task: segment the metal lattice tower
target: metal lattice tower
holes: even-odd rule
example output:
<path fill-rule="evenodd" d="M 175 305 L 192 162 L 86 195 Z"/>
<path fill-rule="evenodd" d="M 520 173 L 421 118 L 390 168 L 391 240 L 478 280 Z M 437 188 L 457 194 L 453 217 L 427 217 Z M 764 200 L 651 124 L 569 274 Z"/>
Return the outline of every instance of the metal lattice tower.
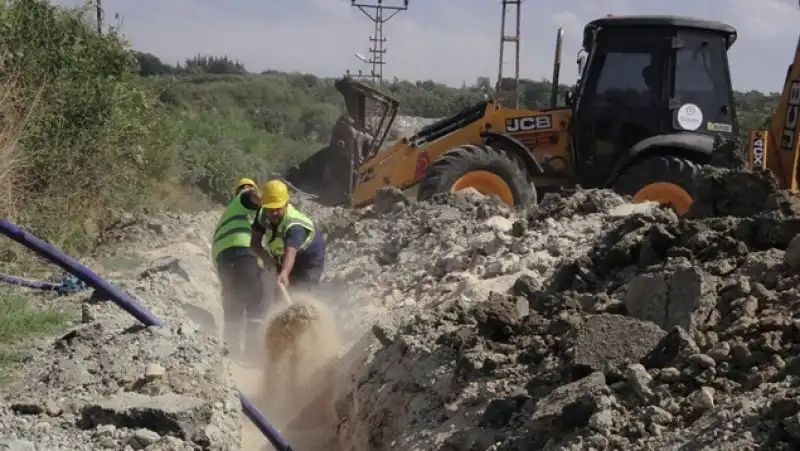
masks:
<path fill-rule="evenodd" d="M 359 0 L 352 0 L 352 6 L 357 8 L 372 21 L 374 25 L 373 34 L 370 38 L 371 47 L 369 51 L 370 56 L 366 62 L 372 66 L 370 74 L 362 74 L 360 70 L 356 78 L 370 78 L 376 86 L 380 86 L 383 79 L 383 67 L 385 64 L 385 57 L 386 51 L 385 44 L 387 40 L 383 32 L 383 25 L 400 12 L 408 9 L 409 0 L 403 0 L 402 5 L 384 5 L 384 0 L 377 0 L 372 3 L 357 2 Z M 348 75 L 353 76 L 348 69 Z"/>
<path fill-rule="evenodd" d="M 496 88 L 496 93 L 497 97 L 504 105 L 515 108 L 519 108 L 520 49 L 521 7 L 522 0 L 502 0 L 502 10 L 500 36 L 498 74 Z M 514 47 L 514 79 L 504 79 L 503 72 L 505 51 L 506 44 L 512 44 Z M 507 23 L 506 19 L 510 8 L 515 9 L 515 15 L 514 26 L 512 30 L 512 34 L 507 34 Z"/>
<path fill-rule="evenodd" d="M 103 22 L 105 14 L 102 5 L 101 0 L 96 0 L 95 4 L 96 14 L 96 25 L 98 34 L 103 34 Z"/>

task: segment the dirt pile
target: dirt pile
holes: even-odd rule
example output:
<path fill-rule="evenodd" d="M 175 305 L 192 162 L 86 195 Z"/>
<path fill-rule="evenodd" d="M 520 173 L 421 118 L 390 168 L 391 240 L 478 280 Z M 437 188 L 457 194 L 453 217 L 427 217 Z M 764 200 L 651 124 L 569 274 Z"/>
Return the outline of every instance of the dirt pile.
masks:
<path fill-rule="evenodd" d="M 394 341 L 397 324 L 410 317 L 429 318 L 434 322 L 443 321 L 451 304 L 472 305 L 493 294 L 512 290 L 520 276 L 530 281 L 532 290 L 549 277 L 561 261 L 577 258 L 589 251 L 598 237 L 614 223 L 606 218 L 627 215 L 634 211 L 652 211 L 653 205 L 627 206 L 619 196 L 604 191 L 580 191 L 566 202 L 553 197 L 543 200 L 542 209 L 550 209 L 549 218 L 527 217 L 473 191 L 438 197 L 429 203 L 410 203 L 395 190 L 382 191 L 375 206 L 359 211 L 334 211 L 325 222 L 329 251 L 327 283 L 340 295 L 334 304 L 348 337 L 355 341 L 371 330 L 385 344 Z M 406 405 L 401 391 L 396 399 L 380 390 L 380 383 L 363 385 L 357 377 L 335 388 L 340 395 L 336 408 L 342 449 L 369 449 L 377 443 L 360 441 L 362 436 L 376 436 L 374 407 L 389 404 Z M 381 367 L 369 333 L 366 338 L 351 344 L 351 351 L 337 366 L 345 375 L 354 368 L 387 373 L 385 377 L 411 378 L 403 370 Z M 419 361 L 412 355 L 402 363 L 407 371 L 419 371 L 422 378 L 433 377 L 425 368 L 413 369 Z M 366 366 L 358 359 L 365 355 L 371 364 Z"/>
<path fill-rule="evenodd" d="M 597 203 L 593 211 L 582 216 L 553 218 L 540 224 L 536 232 L 527 233 L 527 218 L 474 191 L 467 191 L 451 196 L 438 197 L 431 202 L 410 203 L 395 189 L 381 192 L 375 205 L 359 211 L 338 210 L 327 217 L 324 227 L 328 239 L 327 284 L 335 299 L 334 304 L 351 338 L 355 338 L 378 319 L 389 321 L 416 309 L 425 309 L 455 297 L 484 297 L 491 291 L 507 291 L 521 273 L 536 277 L 553 269 L 554 263 L 565 257 L 579 255 L 587 250 L 604 227 L 603 217 L 608 209 L 623 203 L 619 197 L 599 192 L 582 193 L 589 203 Z"/>
<path fill-rule="evenodd" d="M 146 328 L 99 293 L 86 292 L 74 295 L 81 298 L 82 317 L 77 328 L 38 348 L 9 386 L 3 387 L 3 403 L 0 409 L 0 448 L 54 450 L 97 449 L 135 449 L 162 450 L 206 449 L 226 450 L 239 449 L 242 432 L 239 403 L 232 374 L 220 340 L 199 331 L 198 325 L 214 327 L 214 320 L 205 308 L 215 310 L 216 298 L 208 260 L 208 241 L 204 228 L 215 221 L 217 215 L 199 215 L 164 215 L 152 218 L 128 218 L 104 234 L 104 246 L 88 265 L 135 297 L 168 324 L 167 328 Z M 193 306 L 190 312 L 202 312 L 191 320 L 184 306 Z"/>
<path fill-rule="evenodd" d="M 415 266 L 417 276 L 402 272 L 404 251 L 410 255 L 402 221 L 395 221 L 394 247 L 384 268 L 357 276 L 398 291 L 395 298 L 411 298 L 418 308 L 375 330 L 380 345 L 372 348 L 338 399 L 338 438 L 344 449 L 515 450 L 701 448 L 714 444 L 715 449 L 793 449 L 800 445 L 800 406 L 798 402 L 800 318 L 794 313 L 800 304 L 800 217 L 797 199 L 776 191 L 770 178 L 733 171 L 710 171 L 691 218 L 680 220 L 666 210 L 625 205 L 614 194 L 582 190 L 565 199 L 550 199 L 524 218 L 507 216 L 503 232 L 493 231 L 491 240 L 479 240 L 478 225 L 452 225 L 448 250 L 432 237 Z M 449 228 L 418 221 L 417 240 Z M 485 284 L 487 276 L 508 275 L 504 283 Z M 382 267 L 364 258 L 358 268 Z M 468 289 L 470 282 L 482 281 L 481 289 Z"/>

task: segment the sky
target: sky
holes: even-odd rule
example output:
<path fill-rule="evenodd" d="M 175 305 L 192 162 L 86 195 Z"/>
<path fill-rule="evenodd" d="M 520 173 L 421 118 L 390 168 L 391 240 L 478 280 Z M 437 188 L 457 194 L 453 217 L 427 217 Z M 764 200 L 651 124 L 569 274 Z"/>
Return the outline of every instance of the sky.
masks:
<path fill-rule="evenodd" d="M 369 70 L 353 53 L 368 54 L 373 25 L 369 18 L 345 0 L 103 0 L 107 22 L 119 24 L 135 49 L 151 53 L 172 64 L 197 54 L 226 55 L 242 62 L 248 70 L 255 72 L 267 69 L 307 72 L 322 76 L 340 76 L 346 71 Z M 536 80 L 551 78 L 555 37 L 558 27 L 564 27 L 565 33 L 561 83 L 573 83 L 577 75 L 575 61 L 584 25 L 591 20 L 610 14 L 671 14 L 723 21 L 737 28 L 739 37 L 730 54 L 733 83 L 736 90 L 780 91 L 800 34 L 800 6 L 793 0 L 524 0 L 522 6 L 520 77 Z M 387 38 L 384 77 L 412 80 L 433 80 L 451 85 L 472 84 L 481 76 L 497 77 L 501 7 L 501 0 L 410 0 L 408 10 L 401 12 L 385 24 L 384 33 Z M 70 6 L 85 3 L 81 0 L 51 0 L 56 4 Z M 513 74 L 513 58 L 506 58 L 504 76 Z M 384 5 L 401 5 L 403 0 L 384 0 Z M 376 0 L 358 0 L 375 5 Z M 507 44 L 507 54 L 514 48 Z"/>

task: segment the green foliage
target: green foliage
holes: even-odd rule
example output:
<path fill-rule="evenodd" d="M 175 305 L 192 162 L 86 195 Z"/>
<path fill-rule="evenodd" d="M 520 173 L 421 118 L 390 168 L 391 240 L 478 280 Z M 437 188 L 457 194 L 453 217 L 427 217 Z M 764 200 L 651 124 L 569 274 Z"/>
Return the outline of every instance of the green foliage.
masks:
<path fill-rule="evenodd" d="M 157 75 L 178 74 L 196 74 L 200 73 L 223 74 L 246 74 L 247 72 L 243 64 L 238 61 L 229 59 L 226 55 L 222 57 L 198 55 L 192 58 L 185 60 L 184 65 L 172 66 L 164 63 L 157 57 L 149 53 L 145 53 L 134 51 L 133 53 L 138 61 L 139 69 L 139 76 L 146 77 Z"/>
<path fill-rule="evenodd" d="M 162 177 L 167 170 L 159 154 L 163 144 L 172 140 L 164 132 L 162 120 L 150 95 L 135 85 L 136 60 L 114 28 L 105 35 L 98 35 L 85 18 L 83 9 L 63 9 L 42 0 L 12 0 L 0 10 L 0 39 L 3 49 L 4 83 L 7 87 L 14 80 L 19 113 L 30 117 L 20 140 L 25 165 L 26 195 L 24 201 L 27 206 L 20 220 L 35 232 L 75 250 L 85 250 L 90 244 L 86 229 L 103 223 L 113 211 L 136 209 L 147 194 L 153 178 Z"/>
<path fill-rule="evenodd" d="M 180 165 L 179 172 L 184 183 L 197 187 L 211 196 L 214 201 L 224 203 L 229 201 L 233 181 L 237 178 L 245 175 L 265 181 L 271 171 L 302 161 L 316 149 L 311 144 L 307 145 L 254 127 L 247 119 L 244 113 L 231 110 L 223 112 L 181 112 L 176 114 L 181 132 L 178 160 Z"/>
<path fill-rule="evenodd" d="M 241 111 L 253 127 L 296 140 L 327 141 L 330 127 L 343 109 L 342 100 L 333 85 L 333 80 L 306 74 L 267 71 L 261 74 L 223 74 L 208 71 L 170 78 L 156 77 L 148 82 L 159 91 L 161 100 L 174 108 L 195 111 Z M 488 77 L 479 77 L 474 85 L 457 88 L 430 81 L 409 82 L 396 79 L 383 85 L 381 89 L 400 101 L 400 114 L 433 118 L 448 116 L 485 98 L 492 90 Z M 768 94 L 752 91 L 747 93 L 735 92 L 739 116 L 740 128 L 744 131 L 763 127 L 777 102 L 777 94 Z M 520 103 L 523 108 L 539 109 L 549 107 L 552 83 L 546 81 L 520 79 Z M 561 105 L 569 86 L 560 84 L 558 98 Z M 169 68 L 159 72 L 163 74 L 180 74 L 180 68 Z"/>

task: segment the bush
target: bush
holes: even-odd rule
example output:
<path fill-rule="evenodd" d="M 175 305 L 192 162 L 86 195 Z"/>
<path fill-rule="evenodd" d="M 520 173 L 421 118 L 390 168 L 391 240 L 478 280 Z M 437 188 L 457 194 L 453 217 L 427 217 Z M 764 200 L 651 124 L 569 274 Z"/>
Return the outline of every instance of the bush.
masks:
<path fill-rule="evenodd" d="M 173 161 L 163 158 L 162 151 L 172 139 L 153 98 L 136 86 L 137 61 L 115 28 L 99 36 L 85 18 L 86 8 L 65 9 L 51 5 L 45 0 L 11 0 L 0 11 L 3 86 L 14 88 L 4 94 L 13 99 L 14 114 L 3 116 L 3 131 L 20 131 L 18 155 L 22 163 L 14 177 L 24 180 L 24 190 L 5 205 L 25 205 L 13 216 L 34 233 L 68 249 L 80 252 L 91 247 L 91 232 L 104 225 L 115 213 L 123 210 L 134 211 L 141 207 L 154 180 L 165 177 Z M 8 123 L 27 116 L 25 127 L 21 130 Z"/>
<path fill-rule="evenodd" d="M 180 163 L 175 168 L 180 175 L 184 184 L 197 187 L 209 195 L 214 202 L 227 203 L 230 199 L 233 181 L 243 176 L 253 177 L 264 182 L 271 173 L 301 161 L 316 150 L 316 144 L 295 141 L 253 127 L 243 112 L 229 111 L 227 112 L 184 112 L 177 114 L 174 120 L 178 122 L 177 128 L 181 130 L 177 159 Z"/>

